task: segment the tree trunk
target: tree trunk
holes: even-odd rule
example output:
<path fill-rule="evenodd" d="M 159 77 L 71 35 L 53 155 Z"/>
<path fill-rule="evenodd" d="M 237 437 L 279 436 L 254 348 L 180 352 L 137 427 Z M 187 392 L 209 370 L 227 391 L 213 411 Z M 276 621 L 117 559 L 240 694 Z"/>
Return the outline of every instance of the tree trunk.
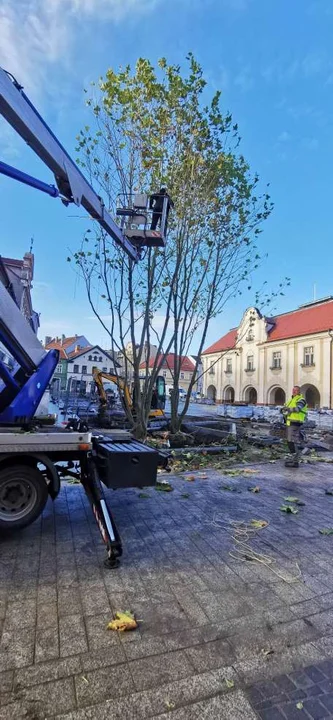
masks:
<path fill-rule="evenodd" d="M 147 436 L 147 426 L 142 420 L 138 419 L 135 419 L 133 427 L 131 431 L 135 439 L 140 440 L 145 440 Z"/>

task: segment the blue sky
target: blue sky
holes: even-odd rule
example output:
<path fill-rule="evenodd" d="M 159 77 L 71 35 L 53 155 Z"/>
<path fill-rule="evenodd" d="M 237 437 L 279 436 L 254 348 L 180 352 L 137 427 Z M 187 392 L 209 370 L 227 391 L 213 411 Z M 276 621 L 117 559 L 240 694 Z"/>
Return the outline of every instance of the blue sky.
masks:
<path fill-rule="evenodd" d="M 273 289 L 286 274 L 292 278 L 292 285 L 275 307 L 281 312 L 312 300 L 314 283 L 318 298 L 333 293 L 332 250 L 333 54 L 332 50 L 333 0 L 153 0 L 0 0 L 0 63 L 17 77 L 64 145 L 75 156 L 75 135 L 87 120 L 83 88 L 104 73 L 108 67 L 134 63 L 139 56 L 147 57 L 154 63 L 163 55 L 170 62 L 182 63 L 188 51 L 192 51 L 203 66 L 210 93 L 222 89 L 222 107 L 231 111 L 240 128 L 243 153 L 265 183 L 269 182 L 275 209 L 261 236 L 261 250 L 269 255 L 255 277 L 254 285 L 259 288 L 265 279 Z M 33 235 L 36 267 L 34 293 L 35 309 L 41 313 L 41 335 L 84 333 L 93 342 L 108 344 L 105 334 L 93 318 L 82 287 L 65 257 L 78 246 L 86 223 L 73 215 L 84 214 L 76 208 L 65 209 L 61 203 L 0 176 L 1 221 L 1 254 L 19 257 L 28 249 Z M 0 124 L 0 157 L 49 182 L 53 181 L 48 171 L 1 119 Z M 207 344 L 211 343 L 239 321 L 244 308 L 253 302 L 253 295 L 246 293 L 227 307 L 223 316 L 212 323 Z"/>

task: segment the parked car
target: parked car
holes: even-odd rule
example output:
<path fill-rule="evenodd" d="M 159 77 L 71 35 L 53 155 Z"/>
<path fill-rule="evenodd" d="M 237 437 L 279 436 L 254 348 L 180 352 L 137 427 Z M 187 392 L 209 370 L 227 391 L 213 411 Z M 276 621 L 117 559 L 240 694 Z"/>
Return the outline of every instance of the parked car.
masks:
<path fill-rule="evenodd" d="M 94 407 L 86 408 L 78 408 L 77 412 L 80 417 L 94 417 L 98 415 L 98 410 Z"/>

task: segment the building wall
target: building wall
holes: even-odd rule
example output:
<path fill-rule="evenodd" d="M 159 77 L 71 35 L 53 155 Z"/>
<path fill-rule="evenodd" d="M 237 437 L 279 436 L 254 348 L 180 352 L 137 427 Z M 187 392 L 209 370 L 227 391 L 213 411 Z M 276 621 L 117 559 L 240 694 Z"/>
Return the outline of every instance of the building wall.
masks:
<path fill-rule="evenodd" d="M 39 324 L 39 315 L 33 310 L 32 305 L 31 293 L 34 270 L 34 255 L 26 252 L 22 260 L 6 258 L 1 258 L 0 276 L 0 280 L 10 292 L 11 296 L 25 318 L 37 335 Z M 0 342 L 0 358 L 7 366 L 11 370 L 14 365 L 14 360 L 8 353 L 7 348 Z"/>
<path fill-rule="evenodd" d="M 88 394 L 94 385 L 93 380 L 93 368 L 97 368 L 112 374 L 114 371 L 114 362 L 104 351 L 98 348 L 90 348 L 87 352 L 81 354 L 76 358 L 71 359 L 68 363 L 67 368 L 67 387 L 69 382 L 71 383 L 71 389 L 80 385 Z"/>
<path fill-rule="evenodd" d="M 166 385 L 167 395 L 169 390 L 173 388 L 174 384 L 173 376 L 169 368 L 161 368 L 158 374 L 164 377 Z M 192 375 L 192 373 L 185 371 L 181 371 L 179 382 L 179 387 L 187 391 L 189 386 Z M 140 377 L 145 377 L 145 371 L 140 369 Z M 192 389 L 195 390 L 196 386 Z"/>
<path fill-rule="evenodd" d="M 127 362 L 127 381 L 131 381 L 133 378 L 133 345 L 130 341 L 125 347 Z M 148 356 L 151 360 L 155 358 L 157 354 L 157 346 L 150 344 L 149 346 L 146 341 L 143 348 L 141 362 L 147 361 Z M 120 375 L 125 376 L 126 372 L 126 364 L 124 355 L 120 350 L 117 355 L 117 360 L 120 365 L 119 371 Z"/>
<path fill-rule="evenodd" d="M 67 385 L 67 373 L 68 361 L 65 359 L 60 359 L 58 364 L 56 367 L 52 380 L 52 390 L 53 394 L 57 395 L 66 389 Z"/>
<path fill-rule="evenodd" d="M 267 343 L 267 331 L 266 322 L 252 308 L 245 313 L 238 332 L 238 339 L 235 349 L 203 356 L 204 378 L 204 394 L 209 397 L 215 396 L 216 402 L 223 402 L 230 399 L 233 391 L 235 401 L 251 402 L 251 387 L 256 391 L 258 404 L 277 404 L 276 399 L 281 399 L 281 392 L 276 396 L 276 389 L 284 391 L 286 398 L 290 396 L 293 385 L 300 385 L 304 393 L 308 393 L 308 398 L 323 407 L 331 407 L 333 398 L 331 396 L 333 384 L 332 370 L 333 362 L 331 335 L 326 332 Z M 304 365 L 304 351 L 306 347 L 313 347 L 313 365 Z M 281 367 L 273 368 L 273 353 L 281 353 Z M 253 370 L 247 370 L 248 356 L 253 356 Z M 227 371 L 228 359 L 231 363 L 231 372 Z M 319 399 L 315 391 L 319 392 Z"/>

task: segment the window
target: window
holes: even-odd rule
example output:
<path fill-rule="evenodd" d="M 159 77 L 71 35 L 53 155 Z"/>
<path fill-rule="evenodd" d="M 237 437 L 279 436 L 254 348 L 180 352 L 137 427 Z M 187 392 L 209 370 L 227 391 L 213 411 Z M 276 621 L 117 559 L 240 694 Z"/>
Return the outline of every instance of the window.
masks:
<path fill-rule="evenodd" d="M 73 373 L 77 373 L 78 375 L 79 371 L 79 366 L 78 364 L 74 364 L 73 371 Z"/>
<path fill-rule="evenodd" d="M 281 352 L 277 351 L 275 352 L 273 352 L 273 360 L 272 367 L 275 368 L 281 368 Z"/>
<path fill-rule="evenodd" d="M 107 367 L 102 367 L 102 371 L 106 373 L 107 373 Z"/>
<path fill-rule="evenodd" d="M 93 357 L 93 361 L 96 362 L 97 362 L 97 355 L 94 355 Z"/>
<path fill-rule="evenodd" d="M 163 377 L 166 378 L 167 376 L 167 371 L 163 371 Z"/>
<path fill-rule="evenodd" d="M 113 368 L 109 368 L 109 374 L 113 374 L 114 371 Z"/>
<path fill-rule="evenodd" d="M 232 373 L 232 362 L 231 358 L 228 358 L 226 361 L 226 373 Z"/>
<path fill-rule="evenodd" d="M 209 374 L 212 375 L 216 374 L 215 373 L 215 367 L 213 362 L 211 362 L 209 370 Z"/>
<path fill-rule="evenodd" d="M 247 358 L 247 365 L 246 369 L 249 371 L 254 370 L 254 356 L 252 355 L 248 355 Z"/>
<path fill-rule="evenodd" d="M 89 361 L 92 361 L 92 355 L 89 355 L 88 358 Z"/>
<path fill-rule="evenodd" d="M 98 361 L 101 362 L 102 362 L 102 356 L 99 356 L 99 357 Z"/>
<path fill-rule="evenodd" d="M 303 363 L 305 366 L 309 366 L 314 365 L 314 350 L 313 346 L 309 346 L 304 348 L 304 359 Z"/>
<path fill-rule="evenodd" d="M 62 374 L 62 365 L 60 362 L 56 367 L 56 372 L 60 374 L 61 372 Z"/>
<path fill-rule="evenodd" d="M 246 337 L 246 341 L 251 342 L 254 340 L 254 334 L 252 330 L 248 330 L 247 336 Z"/>
<path fill-rule="evenodd" d="M 180 378 L 183 379 L 185 379 L 185 373 L 183 372 L 180 373 Z"/>
<path fill-rule="evenodd" d="M 83 375 L 87 374 L 87 367 L 88 366 L 84 365 L 82 367 L 82 373 Z"/>

